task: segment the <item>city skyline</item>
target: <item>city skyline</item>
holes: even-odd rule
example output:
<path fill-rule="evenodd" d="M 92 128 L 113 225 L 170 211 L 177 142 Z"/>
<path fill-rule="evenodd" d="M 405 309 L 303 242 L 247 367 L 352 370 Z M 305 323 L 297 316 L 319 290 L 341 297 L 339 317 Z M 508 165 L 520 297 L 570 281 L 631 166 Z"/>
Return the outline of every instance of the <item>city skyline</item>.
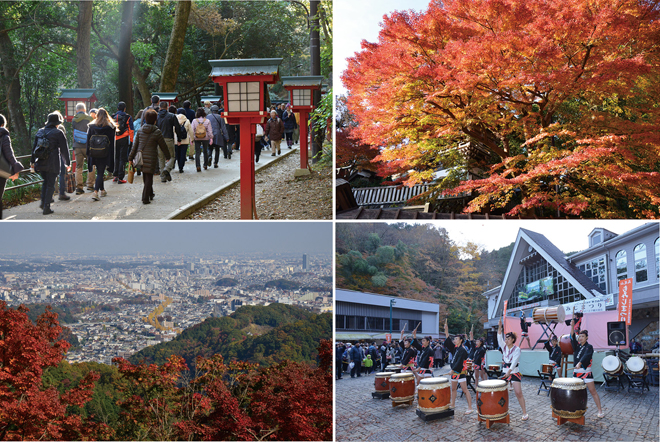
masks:
<path fill-rule="evenodd" d="M 230 253 L 301 254 L 299 253 L 332 255 L 333 226 L 331 222 L 201 222 L 197 221 L 167 222 L 37 222 L 3 223 L 3 243 L 0 247 L 3 256 L 30 255 L 37 253 L 50 254 L 83 254 L 87 255 L 148 254 L 160 253 L 168 255 L 221 254 Z"/>

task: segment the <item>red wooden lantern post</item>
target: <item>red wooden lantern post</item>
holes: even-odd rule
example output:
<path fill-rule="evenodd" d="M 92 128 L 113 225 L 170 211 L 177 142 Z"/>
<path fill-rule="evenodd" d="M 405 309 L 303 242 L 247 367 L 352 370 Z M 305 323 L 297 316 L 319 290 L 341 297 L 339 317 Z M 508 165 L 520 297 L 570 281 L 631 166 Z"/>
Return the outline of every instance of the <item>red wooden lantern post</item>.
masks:
<path fill-rule="evenodd" d="M 61 94 L 60 95 L 59 100 L 64 101 L 65 107 L 64 117 L 66 121 L 71 123 L 76 114 L 76 105 L 79 103 L 84 103 L 88 112 L 95 104 L 98 101 L 95 95 L 96 89 L 60 89 Z M 72 172 L 76 172 L 77 163 L 77 159 L 74 158 L 76 161 L 72 163 Z"/>
<path fill-rule="evenodd" d="M 81 102 L 85 104 L 88 112 L 97 101 L 95 94 L 96 89 L 60 89 L 61 94 L 59 99 L 65 102 L 65 108 L 64 117 L 67 122 L 71 122 L 75 116 L 76 112 L 76 105 Z"/>
<path fill-rule="evenodd" d="M 279 79 L 279 68 L 282 58 L 266 59 L 208 60 L 212 67 L 212 71 L 210 75 L 214 81 L 222 86 L 224 99 L 224 110 L 223 115 L 227 124 L 240 124 L 240 178 L 241 200 L 241 219 L 254 219 L 256 214 L 255 184 L 254 140 L 256 132 L 256 124 L 264 123 L 268 117 L 266 106 L 267 85 L 276 83 Z"/>
<path fill-rule="evenodd" d="M 292 110 L 300 115 L 299 128 L 300 126 L 300 152 L 301 170 L 296 172 L 296 175 L 302 175 L 309 173 L 308 168 L 308 139 L 307 129 L 309 113 L 314 109 L 313 100 L 313 90 L 317 89 L 321 89 L 323 78 L 322 76 L 293 76 L 289 77 L 282 77 L 283 87 L 290 92 L 290 101 L 292 105 Z M 300 173 L 303 169 L 307 173 Z"/>

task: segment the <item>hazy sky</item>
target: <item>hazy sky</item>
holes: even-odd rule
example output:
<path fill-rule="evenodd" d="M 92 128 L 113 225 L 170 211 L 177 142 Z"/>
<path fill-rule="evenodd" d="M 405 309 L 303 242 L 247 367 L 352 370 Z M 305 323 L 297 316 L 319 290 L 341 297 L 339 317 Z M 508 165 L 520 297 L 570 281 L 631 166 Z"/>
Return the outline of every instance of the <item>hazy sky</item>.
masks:
<path fill-rule="evenodd" d="M 31 253 L 42 251 L 49 253 L 64 251 L 79 253 L 104 254 L 130 253 L 130 249 L 142 253 L 165 252 L 187 254 L 238 250 L 248 252 L 252 251 L 332 254 L 333 227 L 331 222 L 202 222 L 198 221 L 184 222 L 165 221 L 161 222 L 128 222 L 122 221 L 100 222 L 95 221 L 39 222 L 4 222 L 0 224 L 0 256 L 5 250 L 12 254 L 19 250 L 25 250 Z"/>
<path fill-rule="evenodd" d="M 515 242 L 519 229 L 523 228 L 542 234 L 557 246 L 564 253 L 579 251 L 588 248 L 588 235 L 594 228 L 601 227 L 618 234 L 623 233 L 645 224 L 650 221 L 614 220 L 496 220 L 481 221 L 475 220 L 471 221 L 450 221 L 438 223 L 447 230 L 449 237 L 457 244 L 464 245 L 469 241 L 477 244 L 488 250 L 498 249 Z"/>
<path fill-rule="evenodd" d="M 334 13 L 333 26 L 334 57 L 333 62 L 334 75 L 333 86 L 336 95 L 346 94 L 346 90 L 340 80 L 340 76 L 347 67 L 346 58 L 351 57 L 361 49 L 360 44 L 363 39 L 373 43 L 377 41 L 383 16 L 397 10 L 407 10 L 424 11 L 428 8 L 429 0 L 359 0 L 333 0 Z"/>

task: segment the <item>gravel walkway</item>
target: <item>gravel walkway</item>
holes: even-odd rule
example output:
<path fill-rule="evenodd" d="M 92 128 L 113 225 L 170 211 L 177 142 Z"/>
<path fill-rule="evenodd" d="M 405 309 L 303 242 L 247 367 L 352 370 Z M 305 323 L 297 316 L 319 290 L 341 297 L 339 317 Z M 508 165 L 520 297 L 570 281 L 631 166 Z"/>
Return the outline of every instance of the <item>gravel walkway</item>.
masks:
<path fill-rule="evenodd" d="M 282 160 L 263 170 L 257 171 L 255 185 L 257 215 L 259 219 L 288 220 L 328 220 L 333 218 L 332 189 L 332 167 L 327 167 L 306 177 L 294 178 L 294 171 L 300 167 L 300 156 L 298 150 Z M 217 198 L 185 219 L 200 220 L 240 220 L 240 186 L 237 185 L 226 191 Z M 262 152 L 262 157 L 271 155 L 266 152 Z"/>

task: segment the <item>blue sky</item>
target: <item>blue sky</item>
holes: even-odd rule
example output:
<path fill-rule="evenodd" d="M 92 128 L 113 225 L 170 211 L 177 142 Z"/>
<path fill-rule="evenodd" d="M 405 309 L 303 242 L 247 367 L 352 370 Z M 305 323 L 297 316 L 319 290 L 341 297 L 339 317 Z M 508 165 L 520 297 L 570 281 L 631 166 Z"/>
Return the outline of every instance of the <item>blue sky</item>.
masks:
<path fill-rule="evenodd" d="M 430 0 L 409 0 L 405 1 L 397 0 L 333 0 L 333 40 L 334 46 L 333 50 L 334 88 L 336 95 L 347 93 L 340 80 L 340 76 L 347 67 L 346 58 L 351 57 L 360 49 L 360 44 L 363 39 L 372 42 L 377 41 L 383 16 L 397 10 L 411 10 L 422 11 L 427 9 Z"/>

